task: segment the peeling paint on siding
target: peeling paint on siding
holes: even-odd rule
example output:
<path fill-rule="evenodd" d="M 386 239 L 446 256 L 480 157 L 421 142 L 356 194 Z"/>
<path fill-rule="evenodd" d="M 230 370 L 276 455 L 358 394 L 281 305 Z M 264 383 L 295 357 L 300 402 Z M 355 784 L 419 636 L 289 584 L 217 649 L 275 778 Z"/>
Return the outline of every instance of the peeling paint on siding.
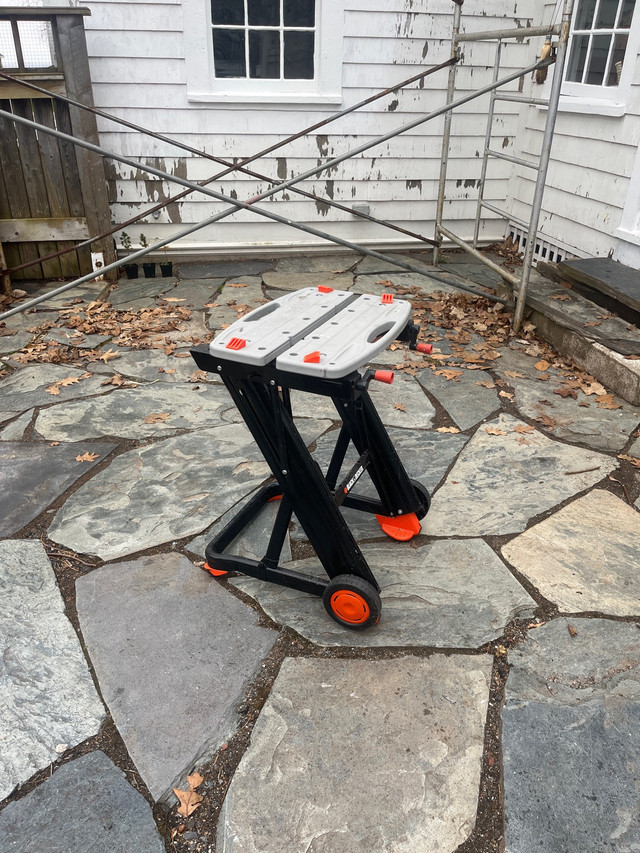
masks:
<path fill-rule="evenodd" d="M 405 185 L 407 190 L 417 189 L 420 194 L 422 191 L 422 180 L 406 180 Z"/>
<path fill-rule="evenodd" d="M 316 137 L 316 143 L 319 152 L 322 157 L 328 156 L 329 146 L 328 136 L 325 134 L 317 134 Z"/>
<path fill-rule="evenodd" d="M 277 177 L 284 181 L 287 177 L 287 162 L 286 158 L 277 158 Z"/>
<path fill-rule="evenodd" d="M 399 105 L 399 101 L 397 97 L 395 99 L 391 101 L 387 107 L 387 111 L 392 112 L 393 112 L 397 109 Z"/>

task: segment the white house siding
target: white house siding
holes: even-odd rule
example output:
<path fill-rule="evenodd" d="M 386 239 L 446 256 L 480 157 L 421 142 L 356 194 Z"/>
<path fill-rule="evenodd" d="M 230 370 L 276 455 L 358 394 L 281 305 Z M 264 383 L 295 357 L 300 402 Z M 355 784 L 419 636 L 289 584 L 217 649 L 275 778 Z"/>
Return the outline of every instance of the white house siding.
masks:
<path fill-rule="evenodd" d="M 605 116 L 559 110 L 557 118 L 547 182 L 540 221 L 539 237 L 580 257 L 611 255 L 640 269 L 640 247 L 620 240 L 616 233 L 620 226 L 640 139 L 640 61 L 637 56 L 624 58 L 635 63 L 632 86 L 626 101 L 626 114 L 621 116 Z M 526 107 L 523 112 L 522 131 L 518 137 L 520 155 L 532 160 L 539 156 L 547 111 L 537 107 Z M 516 217 L 528 219 L 535 175 L 532 171 L 516 167 L 509 187 L 510 211 Z M 543 88 L 528 81 L 527 89 L 535 98 L 548 93 L 548 85 Z M 637 9 L 633 27 L 640 28 L 640 16 Z M 547 5 L 545 20 L 550 20 L 553 9 Z"/>
<path fill-rule="evenodd" d="M 100 108 L 223 158 L 245 158 L 295 132 L 449 57 L 454 4 L 449 0 L 344 0 L 343 105 L 286 104 L 262 106 L 188 102 L 185 53 L 190 47 L 183 33 L 183 9 L 180 0 L 87 0 L 93 15 L 85 19 L 95 101 Z M 373 149 L 302 185 L 314 193 L 330 196 L 344 204 L 369 202 L 372 214 L 432 238 L 435 216 L 443 121 L 441 117 Z M 414 87 L 389 96 L 254 163 L 251 168 L 271 177 L 291 177 L 434 109 L 445 102 L 447 70 L 428 77 L 423 88 Z M 454 117 L 449 166 L 445 218 L 464 237 L 472 232 L 488 97 L 464 106 Z M 244 210 L 181 241 L 180 249 L 227 249 L 245 246 L 302 246 L 323 241 Z M 198 181 L 217 173 L 224 168 L 99 118 L 101 144 L 108 149 L 141 159 L 170 173 Z M 261 204 L 268 210 L 359 242 L 387 245 L 407 242 L 401 235 L 289 192 Z M 181 190 L 115 162 L 110 168 L 114 222 L 122 222 L 146 206 Z M 465 0 L 462 29 L 479 30 L 526 25 L 532 21 L 536 0 Z M 129 231 L 135 240 L 141 229 L 149 238 L 168 235 L 182 225 L 200 221 L 228 206 L 195 194 Z M 458 69 L 458 95 L 490 82 L 494 49 L 486 43 L 465 47 L 465 63 Z M 512 151 L 518 124 L 518 105 L 502 104 L 494 124 L 497 145 Z M 267 183 L 243 176 L 231 176 L 210 186 L 226 195 L 246 200 L 264 190 Z M 497 160 L 491 169 L 484 197 L 504 207 L 511 165 Z M 504 53 L 504 73 L 532 62 L 536 48 L 525 43 L 508 45 Z M 504 221 L 490 217 L 483 222 L 482 236 L 491 240 L 504 236 Z"/>

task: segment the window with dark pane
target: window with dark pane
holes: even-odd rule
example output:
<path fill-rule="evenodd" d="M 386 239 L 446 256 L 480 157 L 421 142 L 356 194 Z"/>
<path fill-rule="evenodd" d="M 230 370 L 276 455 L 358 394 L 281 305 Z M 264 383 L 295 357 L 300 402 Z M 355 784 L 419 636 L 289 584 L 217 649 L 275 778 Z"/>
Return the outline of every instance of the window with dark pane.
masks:
<path fill-rule="evenodd" d="M 619 86 L 628 40 L 628 35 L 635 8 L 635 0 L 578 0 L 574 17 L 571 45 L 566 76 L 567 81 L 596 86 Z"/>
<path fill-rule="evenodd" d="M 215 78 L 265 79 L 282 80 L 310 80 L 315 78 L 316 72 L 315 56 L 316 40 L 316 0 L 210 0 L 214 51 Z"/>
<path fill-rule="evenodd" d="M 313 27 L 315 24 L 315 0 L 283 0 L 283 14 L 285 27 Z"/>

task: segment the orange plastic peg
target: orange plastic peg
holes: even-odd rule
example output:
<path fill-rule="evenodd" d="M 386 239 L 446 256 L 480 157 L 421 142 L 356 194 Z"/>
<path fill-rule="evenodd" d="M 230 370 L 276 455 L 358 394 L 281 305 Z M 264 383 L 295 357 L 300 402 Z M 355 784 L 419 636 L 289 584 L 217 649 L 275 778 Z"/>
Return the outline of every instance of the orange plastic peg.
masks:
<path fill-rule="evenodd" d="M 376 370 L 374 373 L 372 378 L 376 381 L 383 382 L 387 384 L 392 384 L 394 377 L 394 371 Z"/>

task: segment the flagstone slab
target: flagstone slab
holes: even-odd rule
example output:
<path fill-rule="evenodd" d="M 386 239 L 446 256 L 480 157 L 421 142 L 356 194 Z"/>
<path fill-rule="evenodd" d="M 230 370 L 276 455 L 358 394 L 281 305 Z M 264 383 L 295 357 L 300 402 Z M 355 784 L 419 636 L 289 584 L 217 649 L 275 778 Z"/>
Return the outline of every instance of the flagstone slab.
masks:
<path fill-rule="evenodd" d="M 266 504 L 255 518 L 251 520 L 248 524 L 225 551 L 226 554 L 231 554 L 255 560 L 261 560 L 266 553 L 280 503 L 275 500 Z M 206 547 L 244 507 L 255 494 L 253 492 L 229 510 L 204 533 L 186 545 L 186 549 L 204 560 Z M 280 557 L 280 563 L 292 561 L 289 535 L 287 534 Z"/>
<path fill-rule="evenodd" d="M 180 300 L 174 304 L 193 310 L 205 310 L 205 306 L 209 303 L 215 301 L 215 298 L 225 282 L 225 278 L 212 278 L 208 279 L 182 280 L 172 292 L 167 294 L 170 298 Z"/>
<path fill-rule="evenodd" d="M 369 393 L 372 401 L 384 425 L 421 430 L 429 429 L 435 415 L 435 409 L 419 384 L 413 376 L 402 374 L 396 374 L 392 386 L 379 382 L 372 382 L 369 386 Z"/>
<path fill-rule="evenodd" d="M 33 853 L 35 838 L 38 849 L 52 853 L 114 853 L 118 851 L 134 851 L 138 853 L 164 853 L 165 846 L 155 824 L 149 803 L 126 780 L 124 774 L 100 750 L 83 756 L 59 767 L 52 776 L 21 800 L 9 804 L 0 815 L 0 853 Z"/>
<path fill-rule="evenodd" d="M 392 263 L 369 256 L 365 256 L 358 264 L 356 268 L 357 275 L 376 274 L 380 272 L 403 274 L 403 270 L 399 267 Z M 432 258 L 432 254 L 428 249 L 427 252 L 414 254 L 408 253 L 386 252 L 384 254 L 392 258 L 396 258 L 404 263 L 408 263 L 426 270 L 435 270 L 431 262 Z"/>
<path fill-rule="evenodd" d="M 225 412 L 227 420 L 240 418 L 227 393 L 222 387 L 203 386 L 162 382 L 156 385 L 117 389 L 108 394 L 89 400 L 61 404 L 41 412 L 36 420 L 35 429 L 42 438 L 64 441 L 78 441 L 101 435 L 138 439 L 170 435 L 182 430 L 198 430 L 220 423 Z"/>
<path fill-rule="evenodd" d="M 172 355 L 166 355 L 163 350 L 157 349 L 137 350 L 120 351 L 118 358 L 109 361 L 107 365 L 94 368 L 103 373 L 120 374 L 128 380 L 138 382 L 149 382 L 166 383 L 187 382 L 193 375 L 197 368 L 192 358 L 177 358 Z M 198 379 L 198 383 L 202 381 L 220 384 L 221 380 L 216 374 L 203 372 L 203 377 Z"/>
<path fill-rule="evenodd" d="M 89 334 L 85 335 L 75 329 L 69 329 L 62 327 L 51 329 L 43 338 L 44 341 L 51 341 L 69 347 L 74 347 L 80 349 L 93 349 L 101 346 L 111 339 L 112 335 Z"/>
<path fill-rule="evenodd" d="M 168 278 L 146 278 L 140 277 L 136 279 L 121 279 L 113 290 L 108 294 L 108 301 L 114 308 L 122 310 L 136 310 L 157 306 L 157 297 L 167 293 L 175 287 L 174 279 Z"/>
<path fill-rule="evenodd" d="M 136 766 L 155 801 L 169 795 L 172 787 L 183 787 L 184 776 L 225 741 L 235 728 L 235 707 L 241 701 L 244 689 L 277 639 L 277 632 L 257 626 L 255 613 L 213 580 L 211 576 L 177 553 L 167 553 L 102 567 L 78 579 L 76 586 L 76 601 L 81 628 L 106 704 Z"/>
<path fill-rule="evenodd" d="M 59 319 L 57 313 L 50 311 L 37 311 L 33 313 L 20 313 L 0 322 L 0 355 L 5 355 L 21 349 L 37 336 L 33 330 L 39 327 L 46 322 L 55 322 Z"/>
<path fill-rule="evenodd" d="M 123 453 L 71 496 L 55 517 L 48 531 L 49 538 L 80 553 L 94 554 L 105 560 L 124 556 L 184 537 L 193 537 L 208 527 L 227 510 L 266 479 L 269 470 L 248 430 L 241 424 L 227 424 L 164 440 Z"/>
<path fill-rule="evenodd" d="M 334 275 L 329 271 L 307 272 L 283 272 L 276 270 L 263 273 L 262 278 L 265 285 L 269 290 L 286 291 L 293 291 L 308 287 L 329 286 L 336 290 L 349 290 L 353 283 L 353 274 L 349 272 Z"/>
<path fill-rule="evenodd" d="M 38 308 L 57 310 L 74 305 L 82 304 L 81 302 L 88 303 L 98 300 L 106 294 L 110 285 L 107 281 L 102 280 L 100 281 L 90 281 L 76 286 L 55 296 L 52 296 L 45 301 L 39 304 Z M 53 291 L 59 287 L 60 283 L 53 283 L 42 288 L 38 286 L 35 292 L 29 294 L 30 298 L 41 295 L 47 291 Z"/>
<path fill-rule="evenodd" d="M 300 273 L 332 272 L 337 271 L 343 272 L 349 269 L 358 261 L 358 257 L 349 251 L 343 253 L 323 255 L 309 255 L 301 257 L 283 257 L 278 259 L 276 265 L 276 271 L 281 273 L 285 272 Z"/>
<path fill-rule="evenodd" d="M 60 748 L 67 749 L 98 733 L 105 715 L 104 709 L 95 688 L 77 636 L 65 613 L 65 605 L 58 589 L 54 573 L 43 546 L 37 541 L 3 540 L 0 544 L 0 586 L 3 604 L 0 610 L 0 634 L 3 638 L 2 665 L 0 672 L 0 800 L 8 796 L 16 786 L 27 781 L 34 773 L 60 758 Z"/>
<path fill-rule="evenodd" d="M 382 614 L 379 624 L 364 631 L 348 630 L 330 619 L 318 597 L 246 577 L 234 577 L 230 582 L 255 599 L 276 623 L 288 626 L 319 645 L 370 647 L 399 646 L 475 648 L 500 636 L 511 619 L 533 615 L 536 604 L 485 542 L 478 539 L 456 541 L 439 541 L 415 548 L 406 543 L 387 542 L 366 544 L 361 549 L 381 588 Z M 327 574 L 315 558 L 289 564 L 291 569 L 327 580 Z"/>
<path fill-rule="evenodd" d="M 507 853 L 531 853 L 542 850 L 632 853 L 640 847 L 640 794 L 637 783 L 637 769 L 640 758 L 640 634 L 635 624 L 574 618 L 556 620 L 530 633 L 524 643 L 510 654 L 511 666 L 503 715 L 503 748 Z"/>
<path fill-rule="evenodd" d="M 286 658 L 252 733 L 251 743 L 235 773 L 221 811 L 217 847 L 219 853 L 303 853 L 312 849 L 329 853 L 425 853 L 450 853 L 468 837 L 475 822 L 491 663 L 490 657 L 447 657 L 436 655 L 428 659 L 408 657 L 378 661 Z"/>
<path fill-rule="evenodd" d="M 258 275 L 265 270 L 269 270 L 274 268 L 276 261 L 267 259 L 244 260 L 213 262 L 201 262 L 181 263 L 178 266 L 181 279 L 227 279 L 233 277 Z"/>
<path fill-rule="evenodd" d="M 15 419 L 0 431 L 0 441 L 20 441 L 24 436 L 26 429 L 30 425 L 33 418 L 34 409 L 31 409 L 26 412 Z"/>
<path fill-rule="evenodd" d="M 349 288 L 351 292 L 381 294 L 385 292 L 394 293 L 394 285 L 401 287 L 417 288 L 423 292 L 428 294 L 440 292 L 449 293 L 456 293 L 456 288 L 429 277 L 429 271 L 444 278 L 449 275 L 434 267 L 425 267 L 425 275 L 414 273 L 404 272 L 397 268 L 393 271 L 382 272 L 371 275 L 363 274 L 358 274 L 353 287 Z M 399 294 L 399 298 L 410 298 L 402 294 Z"/>
<path fill-rule="evenodd" d="M 12 441 L 2 441 L 0 445 L 0 470 L 2 474 L 2 489 L 0 493 L 0 537 L 11 535 L 24 527 L 32 521 L 81 477 L 85 475 L 115 448 L 114 444 L 97 441 L 89 443 L 61 444 L 54 446 L 44 443 Z M 97 457 L 92 461 L 78 461 L 76 457 L 88 453 Z"/>
<path fill-rule="evenodd" d="M 536 431 L 527 432 L 531 427 L 503 413 L 499 418 L 481 425 L 461 453 L 443 485 L 435 495 L 430 511 L 422 523 L 422 532 L 434 536 L 469 536 L 500 535 L 523 532 L 530 519 L 589 488 L 609 474 L 616 466 L 617 460 L 596 452 L 556 442 Z M 487 430 L 499 430 L 507 434 L 489 434 Z"/>
<path fill-rule="evenodd" d="M 84 379 L 80 379 L 87 371 L 66 365 L 44 364 L 32 364 L 15 371 L 10 375 L 0 380 L 0 404 L 3 413 L 10 412 L 20 413 L 32 408 L 105 393 L 105 388 L 101 387 L 104 377 L 95 373 Z M 58 387 L 58 394 L 47 393 L 47 388 L 61 381 L 72 377 L 79 379 L 75 383 Z"/>
<path fill-rule="evenodd" d="M 597 611 L 612 615 L 625 616 L 640 614 L 640 514 L 622 500 L 602 489 L 596 489 L 573 502 L 512 540 L 502 550 L 504 556 L 549 600 L 566 612 Z"/>
<path fill-rule="evenodd" d="M 515 403 L 520 412 L 531 419 L 550 418 L 552 423 L 547 427 L 542 421 L 540 429 L 547 430 L 555 437 L 574 442 L 580 442 L 599 450 L 610 451 L 620 450 L 627 442 L 631 433 L 635 430 L 640 422 L 640 410 L 613 395 L 613 404 L 620 407 L 616 409 L 599 408 L 594 395 L 588 396 L 580 389 L 572 389 L 576 395 L 576 400 L 569 396 L 563 397 L 553 392 L 557 389 L 562 390 L 567 378 L 551 367 L 543 372 L 536 370 L 534 366 L 539 360 L 513 349 L 505 349 L 501 358 L 496 364 L 496 370 L 515 390 Z M 540 381 L 540 375 L 549 377 L 548 381 Z M 513 377 L 513 373 L 523 375 Z"/>
<path fill-rule="evenodd" d="M 448 379 L 438 375 L 429 368 L 417 375 L 417 380 L 422 387 L 433 395 L 448 413 L 456 425 L 462 430 L 466 430 L 483 420 L 501 407 L 498 390 L 493 383 L 492 377 L 484 371 L 471 371 L 463 370 L 458 376 Z M 494 387 L 485 387 L 481 382 L 485 383 Z"/>

